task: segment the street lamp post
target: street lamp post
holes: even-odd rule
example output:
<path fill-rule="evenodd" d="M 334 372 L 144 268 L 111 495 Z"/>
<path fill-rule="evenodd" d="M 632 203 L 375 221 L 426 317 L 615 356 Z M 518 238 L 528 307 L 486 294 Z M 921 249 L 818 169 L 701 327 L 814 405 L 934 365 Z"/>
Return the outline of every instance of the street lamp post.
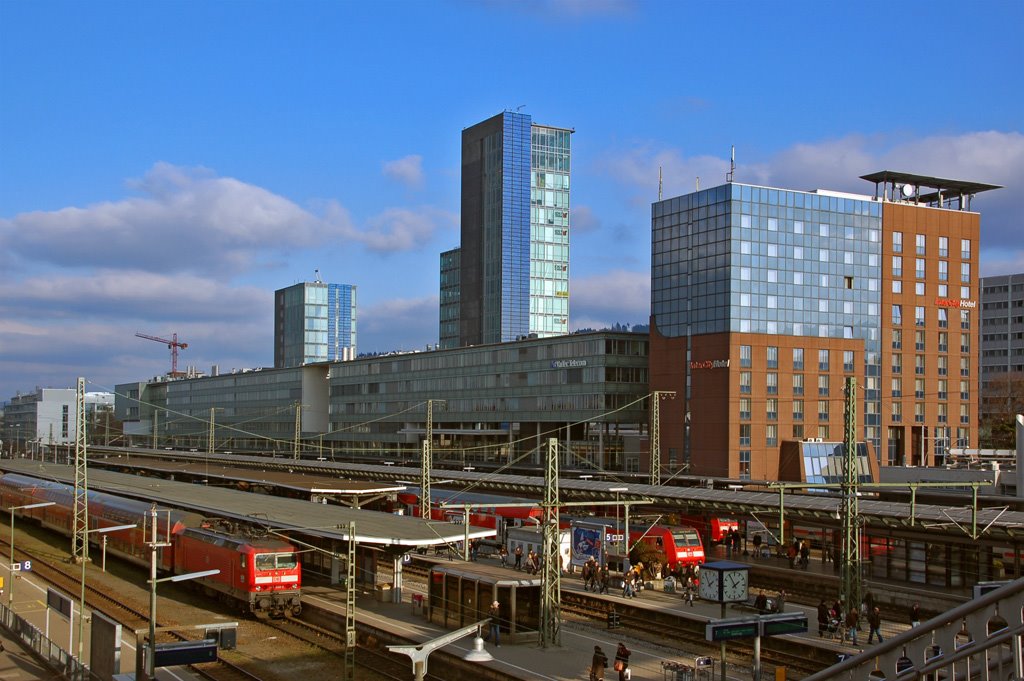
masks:
<path fill-rule="evenodd" d="M 156 613 L 156 584 L 164 582 L 180 582 L 220 574 L 220 569 L 215 569 L 166 577 L 158 579 L 155 578 L 156 565 L 154 552 L 154 560 L 152 566 L 152 573 L 154 577 L 148 581 L 150 585 L 150 617 L 149 634 L 150 638 L 149 649 L 149 655 L 146 661 L 146 673 L 149 679 L 155 679 Z"/>
<path fill-rule="evenodd" d="M 10 553 L 9 570 L 10 584 L 8 592 L 8 607 L 13 609 L 13 595 L 15 584 L 14 566 L 15 562 L 14 557 L 15 553 L 14 514 L 14 510 L 24 510 L 45 507 L 55 505 L 57 502 L 41 502 L 30 504 L 10 507 Z"/>
<path fill-rule="evenodd" d="M 106 533 L 122 530 L 136 528 L 137 524 L 122 525 L 99 528 L 95 528 L 91 530 L 86 529 L 85 534 L 86 535 L 83 539 L 86 543 L 83 559 L 80 561 L 81 571 L 80 579 L 81 583 L 79 615 L 78 650 L 78 658 L 80 662 L 84 662 L 83 658 L 84 648 L 84 616 L 86 589 L 86 566 L 88 554 L 88 534 L 95 533 L 103 534 L 103 570 L 105 573 L 106 540 L 107 541 Z"/>

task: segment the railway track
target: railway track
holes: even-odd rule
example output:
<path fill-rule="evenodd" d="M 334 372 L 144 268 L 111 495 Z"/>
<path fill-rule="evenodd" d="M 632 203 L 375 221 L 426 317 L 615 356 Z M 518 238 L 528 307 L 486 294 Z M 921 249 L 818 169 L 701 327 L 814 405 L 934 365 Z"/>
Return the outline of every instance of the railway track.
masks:
<path fill-rule="evenodd" d="M 91 584 L 86 581 L 86 605 L 92 610 L 100 613 L 128 629 L 134 631 L 148 626 L 149 619 L 147 615 L 126 603 L 122 594 L 109 593 L 106 589 Z M 79 593 L 81 589 L 81 569 L 66 563 L 55 564 L 52 559 L 19 547 L 18 551 L 33 561 L 33 572 L 49 583 L 69 594 Z M 198 666 L 191 667 L 194 672 L 212 681 L 260 681 L 259 677 L 224 659 Z M 183 633 L 170 631 L 166 634 L 180 641 L 188 640 Z"/>
<path fill-rule="evenodd" d="M 367 626 L 357 625 L 357 634 L 360 639 L 357 644 L 355 678 L 360 680 L 385 681 L 407 681 L 410 674 L 408 658 L 395 655 L 380 647 L 379 639 L 385 632 Z M 332 630 L 298 619 L 285 619 L 254 622 L 339 659 L 334 669 L 342 668 L 346 645 L 344 637 Z M 86 603 L 89 608 L 134 631 L 148 628 L 149 621 L 148 614 L 132 606 L 122 594 L 113 592 L 86 580 Z M 66 562 L 66 557 L 46 555 L 18 543 L 19 556 L 33 561 L 33 572 L 43 580 L 68 594 L 78 594 L 81 590 L 81 578 L 80 567 Z M 221 651 L 217 661 L 189 667 L 193 672 L 211 681 L 261 681 L 261 677 L 245 669 L 241 662 L 234 662 L 223 657 L 232 655 L 232 651 Z M 428 673 L 425 678 L 430 681 L 446 681 L 451 678 L 449 666 L 460 667 L 463 661 L 456 656 L 438 652 L 430 658 L 436 673 Z M 185 633 L 172 630 L 177 623 L 162 622 L 157 625 L 165 629 L 161 635 L 181 641 L 189 639 Z M 487 678 L 515 681 L 516 677 L 493 674 Z M 415 643 L 404 638 L 401 643 Z M 7 546 L 7 542 L 0 540 L 0 544 Z"/>

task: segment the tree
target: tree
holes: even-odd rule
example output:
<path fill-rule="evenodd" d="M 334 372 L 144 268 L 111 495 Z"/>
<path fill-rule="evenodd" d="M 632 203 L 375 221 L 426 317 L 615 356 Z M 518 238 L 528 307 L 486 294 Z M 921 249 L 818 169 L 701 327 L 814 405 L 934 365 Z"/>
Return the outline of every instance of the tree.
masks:
<path fill-rule="evenodd" d="M 981 411 L 981 427 L 980 446 L 984 448 L 1005 449 L 1012 449 L 1016 448 L 1015 423 L 1015 416 L 1024 412 L 1024 372 L 1013 372 L 998 375 L 983 382 L 980 407 Z"/>

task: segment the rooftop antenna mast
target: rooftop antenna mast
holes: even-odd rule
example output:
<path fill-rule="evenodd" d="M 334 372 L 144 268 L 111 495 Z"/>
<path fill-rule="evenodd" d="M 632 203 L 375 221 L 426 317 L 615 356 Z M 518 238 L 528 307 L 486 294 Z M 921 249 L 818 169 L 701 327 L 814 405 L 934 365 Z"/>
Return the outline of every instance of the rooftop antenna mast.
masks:
<path fill-rule="evenodd" d="M 734 180 L 735 166 L 735 147 L 733 144 L 731 147 L 731 153 L 730 170 L 726 177 L 726 182 L 731 184 Z"/>
<path fill-rule="evenodd" d="M 662 173 L 662 168 L 663 167 L 659 166 L 659 172 L 658 195 L 658 200 L 661 201 L 662 199 L 663 180 Z"/>

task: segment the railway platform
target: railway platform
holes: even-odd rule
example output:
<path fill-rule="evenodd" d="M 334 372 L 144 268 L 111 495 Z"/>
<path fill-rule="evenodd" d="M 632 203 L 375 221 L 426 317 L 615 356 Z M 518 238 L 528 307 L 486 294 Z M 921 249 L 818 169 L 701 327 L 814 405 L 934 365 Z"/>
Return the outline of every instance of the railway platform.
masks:
<path fill-rule="evenodd" d="M 617 644 L 623 641 L 633 654 L 630 659 L 633 680 L 664 680 L 667 667 L 678 665 L 695 666 L 695 658 L 707 655 L 707 651 L 687 651 L 682 647 L 653 642 L 626 627 L 609 629 L 606 623 L 594 620 L 579 621 L 563 619 L 560 647 L 541 648 L 533 636 L 519 634 L 514 640 L 502 633 L 501 647 L 495 647 L 492 640 L 484 645 L 495 660 L 486 664 L 523 679 L 556 680 L 588 678 L 589 666 L 595 645 L 600 646 L 612 662 Z M 381 602 L 368 590 L 357 601 L 357 621 L 422 642 L 439 637 L 457 627 L 454 623 L 447 627 L 428 621 L 421 605 L 427 596 L 424 586 L 407 577 L 403 603 Z M 623 612 L 628 609 L 650 610 L 652 615 L 669 612 L 700 623 L 721 617 L 720 605 L 695 600 L 692 606 L 685 603 L 680 594 L 646 590 L 637 599 L 623 599 L 620 590 L 613 590 L 608 595 L 594 596 Z M 792 639 L 792 647 L 809 646 L 815 650 L 816 658 L 831 661 L 866 648 L 866 630 L 860 637 L 860 646 L 856 648 L 835 638 L 818 638 L 815 607 L 791 603 L 785 606 L 786 612 L 803 612 L 808 616 L 809 632 L 778 637 Z M 335 610 L 343 610 L 344 594 L 334 588 L 306 585 L 303 599 L 305 604 Z M 525 573 L 498 566 L 496 560 L 480 559 L 488 571 L 507 574 L 508 579 L 525 578 Z M 578 576 L 566 576 L 562 583 L 563 596 L 585 592 Z M 444 650 L 463 656 L 473 647 L 471 637 L 449 645 Z M 885 622 L 882 634 L 887 638 L 910 628 L 897 622 Z M 728 666 L 728 678 L 749 678 L 750 666 Z M 726 617 L 738 617 L 749 613 L 729 608 Z M 606 679 L 617 679 L 609 665 Z M 450 565 L 467 565 L 457 560 Z"/>

